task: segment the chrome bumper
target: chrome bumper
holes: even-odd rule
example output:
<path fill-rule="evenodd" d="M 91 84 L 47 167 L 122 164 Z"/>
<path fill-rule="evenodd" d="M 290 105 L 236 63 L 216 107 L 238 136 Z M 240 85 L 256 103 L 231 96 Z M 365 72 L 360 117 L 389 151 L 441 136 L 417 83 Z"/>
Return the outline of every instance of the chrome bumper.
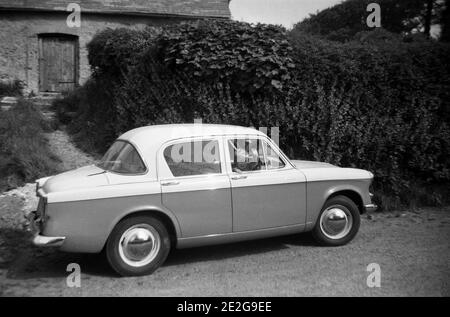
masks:
<path fill-rule="evenodd" d="M 368 204 L 364 206 L 365 212 L 373 212 L 377 210 L 378 208 L 378 206 L 374 204 Z"/>
<path fill-rule="evenodd" d="M 67 237 L 54 237 L 44 236 L 40 234 L 42 222 L 43 220 L 39 217 L 35 211 L 32 211 L 26 218 L 29 222 L 29 231 L 32 231 L 34 234 L 32 242 L 35 246 L 42 247 L 61 247 Z"/>
<path fill-rule="evenodd" d="M 38 234 L 34 236 L 33 241 L 32 241 L 35 246 L 42 247 L 61 247 L 64 242 L 66 238 L 64 237 L 49 237 Z"/>

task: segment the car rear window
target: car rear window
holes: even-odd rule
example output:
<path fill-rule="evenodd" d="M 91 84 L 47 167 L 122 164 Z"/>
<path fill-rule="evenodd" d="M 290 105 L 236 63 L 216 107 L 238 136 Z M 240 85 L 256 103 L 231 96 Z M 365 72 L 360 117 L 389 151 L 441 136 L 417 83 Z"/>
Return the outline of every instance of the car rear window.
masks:
<path fill-rule="evenodd" d="M 142 159 L 137 151 L 131 143 L 124 141 L 119 140 L 114 142 L 105 154 L 102 159 L 97 165 L 99 167 L 106 170 L 117 173 L 124 174 L 140 174 L 145 173 L 146 169 L 145 165 Z"/>

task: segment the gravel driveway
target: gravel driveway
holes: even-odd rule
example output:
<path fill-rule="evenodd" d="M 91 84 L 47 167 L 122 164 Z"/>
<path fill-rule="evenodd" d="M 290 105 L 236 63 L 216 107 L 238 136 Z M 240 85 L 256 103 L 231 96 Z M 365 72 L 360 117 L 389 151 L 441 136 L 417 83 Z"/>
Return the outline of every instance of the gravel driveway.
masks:
<path fill-rule="evenodd" d="M 364 216 L 360 232 L 353 242 L 346 246 L 337 248 L 318 247 L 308 234 L 304 234 L 236 244 L 175 251 L 171 253 L 165 265 L 150 276 L 131 278 L 120 278 L 113 273 L 101 255 L 64 254 L 50 249 L 43 250 L 34 248 L 28 241 L 30 235 L 21 229 L 20 211 L 23 206 L 24 199 L 14 195 L 0 197 L 0 216 L 2 220 L 0 231 L 0 249 L 2 256 L 0 263 L 0 295 L 7 296 L 185 296 L 321 296 L 325 295 L 362 296 L 386 295 L 413 296 L 450 296 L 450 208 L 421 210 L 417 212 L 406 212 L 402 214 L 374 214 L 371 220 Z M 65 281 L 69 274 L 66 270 L 68 263 L 78 263 L 81 268 L 81 288 L 69 288 Z M 365 282 L 368 276 L 367 267 L 370 263 L 379 263 L 381 270 L 381 288 L 369 288 Z"/>

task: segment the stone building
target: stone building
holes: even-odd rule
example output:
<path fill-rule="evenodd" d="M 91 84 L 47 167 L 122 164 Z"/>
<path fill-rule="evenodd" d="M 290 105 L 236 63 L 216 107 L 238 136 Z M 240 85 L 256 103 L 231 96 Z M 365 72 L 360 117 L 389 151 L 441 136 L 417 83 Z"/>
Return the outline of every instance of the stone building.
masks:
<path fill-rule="evenodd" d="M 177 22 L 183 20 L 205 18 L 217 18 L 226 19 L 230 18 L 229 0 L 0 0 L 0 80 L 8 80 L 19 79 L 25 84 L 26 92 L 59 92 L 72 89 L 85 81 L 90 76 L 90 67 L 88 63 L 86 45 L 98 31 L 107 28 L 129 27 L 134 28 L 142 28 L 148 25 L 158 27 L 164 24 Z"/>

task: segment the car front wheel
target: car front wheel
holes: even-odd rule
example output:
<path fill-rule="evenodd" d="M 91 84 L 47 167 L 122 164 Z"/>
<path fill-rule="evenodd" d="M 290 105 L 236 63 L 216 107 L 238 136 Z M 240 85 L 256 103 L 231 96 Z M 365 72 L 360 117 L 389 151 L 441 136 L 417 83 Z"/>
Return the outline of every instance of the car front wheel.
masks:
<path fill-rule="evenodd" d="M 345 245 L 353 239 L 359 230 L 360 222 L 360 214 L 357 206 L 352 200 L 345 196 L 336 196 L 327 200 L 320 213 L 317 221 L 312 233 L 314 237 L 321 245 L 332 246 L 338 246 Z"/>
<path fill-rule="evenodd" d="M 108 261 L 113 269 L 122 276 L 137 276 L 150 274 L 154 272 L 158 267 L 162 265 L 167 257 L 170 250 L 170 239 L 167 230 L 161 221 L 151 216 L 135 216 L 123 220 L 116 225 L 111 234 L 107 242 L 106 249 L 106 254 Z"/>

